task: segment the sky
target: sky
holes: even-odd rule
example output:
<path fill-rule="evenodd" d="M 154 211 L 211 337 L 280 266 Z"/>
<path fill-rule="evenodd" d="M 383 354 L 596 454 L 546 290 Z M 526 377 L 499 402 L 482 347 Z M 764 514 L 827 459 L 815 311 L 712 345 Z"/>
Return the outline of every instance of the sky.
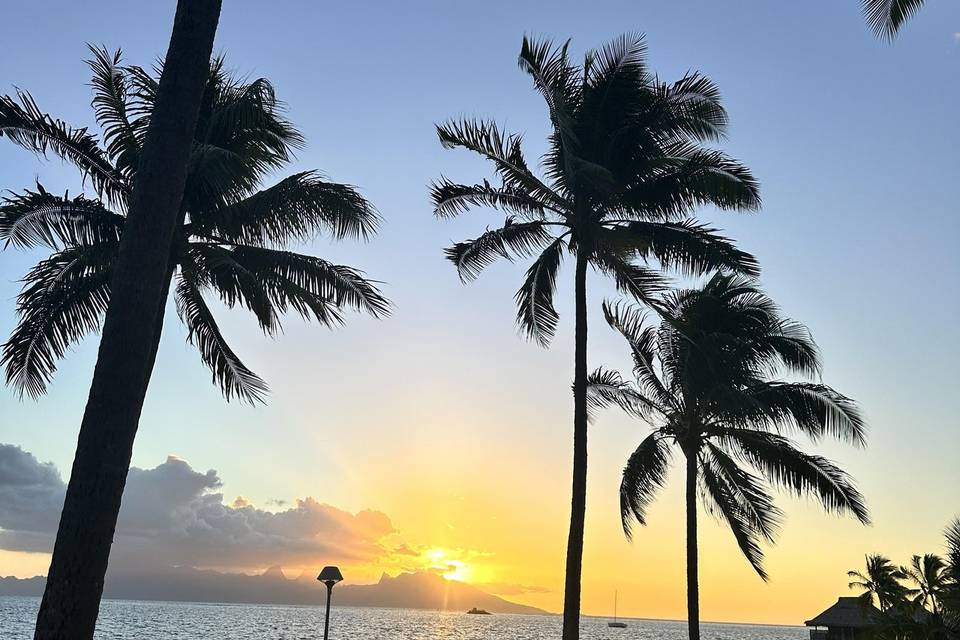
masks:
<path fill-rule="evenodd" d="M 379 234 L 367 244 L 318 239 L 303 250 L 362 268 L 381 282 L 395 309 L 386 321 L 356 316 L 335 332 L 291 317 L 275 341 L 263 336 L 247 313 L 215 309 L 226 334 L 247 364 L 267 379 L 273 392 L 266 408 L 225 403 L 170 310 L 132 459 L 144 484 L 175 473 L 189 480 L 172 503 L 159 488 L 125 497 L 125 512 L 144 500 L 153 514 L 216 513 L 259 521 L 242 529 L 260 541 L 229 537 L 235 553 L 209 558 L 181 520 L 154 520 L 147 538 L 173 560 L 244 572 L 283 562 L 289 573 L 339 562 L 349 582 L 375 581 L 382 572 L 432 568 L 535 606 L 560 611 L 572 447 L 572 270 L 561 272 L 558 339 L 547 350 L 524 340 L 515 329 L 512 296 L 522 280 L 523 264 L 499 264 L 469 285 L 461 284 L 441 249 L 502 219 L 481 210 L 451 222 L 433 219 L 426 186 L 442 174 L 468 183 L 492 177 L 489 166 L 465 153 L 441 149 L 432 125 L 459 115 L 490 117 L 525 135 L 528 159 L 542 153 L 548 123 L 545 106 L 515 62 L 524 33 L 571 39 L 576 56 L 628 30 L 646 33 L 651 67 L 667 81 L 695 68 L 717 81 L 732 121 L 723 149 L 750 166 L 762 185 L 763 210 L 749 215 L 702 210 L 700 218 L 722 228 L 762 262 L 764 286 L 790 316 L 807 323 L 825 356 L 824 381 L 860 401 L 871 426 L 865 451 L 829 442 L 810 447 L 851 471 L 869 502 L 873 525 L 825 515 L 812 502 L 779 496 L 788 518 L 777 545 L 767 549 L 768 584 L 752 573 L 729 532 L 707 518 L 701 530 L 701 615 L 706 620 L 801 623 L 847 593 L 845 571 L 862 565 L 864 553 L 881 552 L 904 564 L 913 554 L 941 550 L 941 530 L 960 510 L 960 454 L 956 319 L 960 309 L 960 260 L 957 256 L 960 118 L 960 4 L 931 0 L 893 44 L 876 39 L 859 16 L 858 2 L 546 2 L 268 3 L 234 0 L 224 6 L 215 47 L 242 76 L 269 78 L 309 144 L 277 179 L 301 169 L 318 169 L 332 179 L 357 185 L 385 218 Z M 685 611 L 682 494 L 677 473 L 649 513 L 649 525 L 627 542 L 620 528 L 616 489 L 623 464 L 648 427 L 610 411 L 591 427 L 582 611 L 608 615 L 617 589 L 620 615 L 682 619 Z M 125 61 L 146 66 L 165 52 L 175 3 L 56 3 L 39 0 L 6 6 L 0 92 L 28 89 L 47 113 L 95 131 L 85 59 L 87 42 L 124 50 Z M 0 575 L 45 574 L 44 542 L 17 534 L 49 530 L 59 484 L 67 479 L 96 353 L 95 336 L 67 355 L 47 396 L 32 402 L 0 388 L 0 439 L 8 464 L 0 516 Z M 23 190 L 39 178 L 52 192 L 83 190 L 76 172 L 56 160 L 43 162 L 0 139 L 0 189 Z M 602 324 L 599 301 L 616 293 L 595 274 L 590 281 L 590 364 L 628 368 L 624 344 Z M 14 328 L 17 281 L 43 252 L 0 251 L 0 335 Z M 9 508 L 28 485 L 39 492 L 20 509 Z"/>

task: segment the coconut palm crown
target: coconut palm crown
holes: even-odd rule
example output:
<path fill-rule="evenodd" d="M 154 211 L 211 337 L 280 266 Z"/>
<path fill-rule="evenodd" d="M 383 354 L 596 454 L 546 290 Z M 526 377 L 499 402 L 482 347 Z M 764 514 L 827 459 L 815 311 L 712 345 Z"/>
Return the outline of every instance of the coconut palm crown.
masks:
<path fill-rule="evenodd" d="M 290 309 L 331 327 L 344 321 L 344 310 L 355 309 L 380 317 L 388 312 L 388 303 L 375 284 L 355 269 L 284 249 L 288 243 L 308 241 L 324 231 L 336 238 L 367 238 L 377 230 L 379 218 L 374 208 L 351 186 L 327 181 L 314 171 L 299 172 L 259 191 L 263 179 L 291 161 L 294 150 L 303 146 L 303 137 L 283 116 L 284 109 L 268 80 L 242 81 L 229 74 L 220 57 L 212 63 L 199 118 L 180 215 L 180 223 L 169 266 L 178 312 L 188 331 L 188 341 L 195 345 L 225 397 L 262 402 L 268 386 L 242 362 L 223 337 L 204 294 L 214 294 L 228 307 L 242 306 L 253 313 L 265 334 L 274 335 L 281 329 L 279 316 Z M 121 54 L 91 47 L 92 105 L 103 134 L 100 141 L 85 128 L 72 127 L 44 113 L 28 93 L 0 97 L 0 137 L 46 157 L 49 153 L 77 166 L 94 195 L 51 194 L 41 185 L 6 195 L 0 202 L 0 240 L 5 246 L 28 249 L 44 245 L 54 251 L 26 274 L 17 302 L 19 321 L 1 352 L 8 385 L 35 398 L 45 392 L 60 360 L 71 345 L 100 327 L 110 297 L 110 279 L 125 224 L 125 209 L 147 130 L 161 70 L 123 65 Z"/>
<path fill-rule="evenodd" d="M 590 376 L 590 400 L 594 407 L 617 406 L 654 427 L 627 460 L 620 488 L 620 513 L 625 534 L 630 538 L 632 521 L 645 525 L 648 508 L 666 482 L 673 452 L 679 450 L 687 466 L 688 552 L 694 559 L 690 577 L 696 584 L 696 500 L 698 492 L 708 511 L 729 526 L 743 554 L 761 577 L 766 580 L 761 542 L 773 543 L 784 514 L 775 506 L 770 488 L 779 488 L 794 494 L 814 496 L 829 512 L 850 513 L 865 524 L 869 516 L 862 496 L 846 473 L 823 457 L 804 452 L 789 436 L 798 433 L 817 441 L 830 436 L 861 446 L 865 440 L 865 423 L 853 401 L 820 382 L 805 382 L 801 378 L 818 376 L 821 368 L 819 353 L 804 325 L 782 317 L 776 305 L 762 292 L 753 278 L 718 272 L 700 288 L 675 291 L 664 296 L 659 324 L 647 323 L 644 313 L 634 305 L 603 305 L 608 324 L 626 339 L 632 359 L 634 383 L 614 371 L 599 369 Z"/>
<path fill-rule="evenodd" d="M 858 589 L 862 591 L 861 597 L 865 603 L 870 604 L 876 603 L 883 612 L 887 611 L 896 606 L 905 603 L 908 596 L 912 594 L 910 590 L 899 582 L 908 577 L 902 568 L 897 567 L 889 558 L 879 554 L 873 554 L 865 556 L 864 570 L 848 570 L 848 577 L 852 579 L 847 586 L 852 589 Z"/>
<path fill-rule="evenodd" d="M 469 240 L 455 243 L 445 251 L 464 281 L 473 280 L 483 269 L 499 259 L 532 258 L 516 297 L 517 321 L 525 335 L 546 346 L 559 323 L 554 300 L 561 263 L 568 254 L 574 258 L 574 452 L 570 532 L 568 536 L 562 638 L 568 640 L 578 638 L 581 569 L 586 489 L 587 428 L 587 273 L 589 266 L 612 279 L 620 291 L 646 302 L 665 285 L 657 266 L 696 274 L 721 268 L 755 274 L 758 268 L 752 256 L 737 249 L 730 240 L 690 216 L 700 204 L 735 210 L 756 210 L 760 202 L 758 186 L 750 171 L 736 160 L 704 145 L 722 139 L 728 123 L 716 84 L 698 73 L 690 73 L 674 83 L 663 82 L 648 70 L 643 36 L 627 34 L 588 54 L 578 66 L 568 56 L 568 43 L 555 47 L 550 41 L 524 37 L 518 62 L 546 104 L 551 129 L 539 173 L 528 164 L 520 134 L 508 133 L 492 121 L 459 118 L 436 127 L 443 146 L 469 150 L 492 162 L 497 180 L 464 185 L 443 177 L 431 186 L 435 213 L 440 219 L 455 216 L 477 206 L 505 212 L 504 222 Z"/>
<path fill-rule="evenodd" d="M 948 568 L 946 561 L 936 554 L 927 553 L 922 556 L 918 555 L 912 555 L 910 566 L 900 566 L 900 573 L 916 587 L 908 591 L 914 598 L 913 603 L 922 608 L 928 608 L 934 613 L 940 613 L 940 599 L 949 579 Z"/>
<path fill-rule="evenodd" d="M 552 129 L 547 150 L 541 159 L 542 177 L 532 170 L 524 154 L 521 135 L 504 132 L 495 122 L 471 119 L 452 120 L 436 128 L 444 147 L 468 149 L 493 163 L 499 183 L 460 184 L 443 177 L 431 186 L 436 216 L 449 218 L 479 206 L 506 212 L 505 222 L 473 239 L 453 244 L 445 253 L 464 280 L 471 280 L 499 258 L 535 257 L 516 296 L 518 323 L 528 336 L 546 345 L 553 336 L 558 318 L 552 302 L 563 255 L 570 253 L 612 278 L 624 293 L 646 300 L 663 285 L 659 273 L 641 264 L 653 259 L 663 266 L 697 274 L 722 267 L 754 274 L 759 269 L 754 259 L 713 230 L 689 217 L 696 207 L 708 204 L 732 210 L 750 210 L 760 206 L 758 185 L 748 168 L 725 154 L 702 145 L 723 138 L 729 121 L 714 82 L 694 72 L 673 83 L 662 82 L 647 68 L 644 36 L 628 33 L 597 51 L 589 51 L 579 67 L 568 57 L 568 45 L 524 37 L 518 63 L 545 101 Z"/>

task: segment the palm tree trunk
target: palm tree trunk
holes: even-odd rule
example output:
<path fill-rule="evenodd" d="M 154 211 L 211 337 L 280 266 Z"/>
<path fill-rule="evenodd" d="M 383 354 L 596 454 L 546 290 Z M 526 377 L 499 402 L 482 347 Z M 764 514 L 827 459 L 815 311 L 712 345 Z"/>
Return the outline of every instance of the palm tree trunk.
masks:
<path fill-rule="evenodd" d="M 148 373 L 147 384 L 148 386 L 153 371 L 162 335 L 162 331 L 172 278 L 182 256 L 181 252 L 185 246 L 177 246 L 177 240 L 174 240 L 174 245 L 171 249 L 163 282 L 161 288 L 161 296 L 154 324 L 154 339 L 153 348 L 147 364 Z M 178 230 L 185 224 L 186 208 L 181 204 L 174 228 Z"/>
<path fill-rule="evenodd" d="M 698 550 L 697 539 L 697 456 L 695 452 L 691 453 L 686 453 L 686 524 L 687 546 L 687 597 L 688 619 L 688 634 L 690 640 L 700 640 L 699 618 Z"/>
<path fill-rule="evenodd" d="M 575 361 L 574 384 L 574 446 L 571 514 L 567 548 L 562 635 L 562 640 L 576 640 L 579 636 L 579 623 L 583 545 L 586 501 L 587 466 L 587 314 L 586 277 L 588 262 L 586 253 L 582 248 L 577 257 L 575 280 Z"/>
<path fill-rule="evenodd" d="M 166 290 L 168 267 L 173 236 L 186 178 L 187 164 L 220 11 L 221 0 L 180 0 L 157 97 L 128 208 L 128 216 L 111 285 L 111 302 L 106 314 L 96 367 L 80 430 L 76 453 L 35 633 L 35 640 L 89 639 L 93 636 L 112 542 L 135 437 L 159 336 L 156 322 Z"/>

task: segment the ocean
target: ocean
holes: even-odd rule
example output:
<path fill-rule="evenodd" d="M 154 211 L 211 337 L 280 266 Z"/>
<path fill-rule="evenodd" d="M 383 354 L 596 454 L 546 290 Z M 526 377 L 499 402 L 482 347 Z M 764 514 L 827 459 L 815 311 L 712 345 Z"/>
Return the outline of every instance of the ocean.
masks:
<path fill-rule="evenodd" d="M 96 638 L 106 640 L 309 640 L 322 638 L 324 607 L 157 602 L 105 600 L 101 606 Z M 561 617 L 544 615 L 470 615 L 466 613 L 334 606 L 331 610 L 330 640 L 404 639 L 409 640 L 554 640 L 560 638 Z M 605 618 L 583 618 L 581 638 L 585 640 L 682 640 L 687 637 L 685 622 L 625 619 L 627 629 L 609 629 Z M 808 632 L 801 627 L 703 623 L 700 628 L 703 640 L 807 640 Z M 4 640 L 30 640 L 40 598 L 0 597 L 0 637 Z"/>

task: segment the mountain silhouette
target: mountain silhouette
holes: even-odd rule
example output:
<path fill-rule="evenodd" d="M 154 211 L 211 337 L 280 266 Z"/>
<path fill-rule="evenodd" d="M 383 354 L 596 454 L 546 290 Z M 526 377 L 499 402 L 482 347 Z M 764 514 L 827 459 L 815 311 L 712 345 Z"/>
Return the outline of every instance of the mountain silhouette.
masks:
<path fill-rule="evenodd" d="M 322 605 L 325 600 L 325 587 L 315 580 L 315 573 L 303 572 L 297 579 L 288 579 L 280 566 L 273 566 L 258 575 L 234 574 L 184 567 L 178 567 L 145 571 L 111 571 L 106 580 L 104 598 L 140 600 L 311 605 Z M 341 584 L 334 589 L 334 606 L 381 607 L 465 611 L 475 607 L 495 613 L 542 614 L 547 612 L 541 609 L 511 602 L 466 583 L 448 580 L 433 572 L 400 573 L 395 578 L 385 574 L 374 584 Z M 0 577 L 0 595 L 41 596 L 45 581 L 42 577 L 22 579 Z"/>

